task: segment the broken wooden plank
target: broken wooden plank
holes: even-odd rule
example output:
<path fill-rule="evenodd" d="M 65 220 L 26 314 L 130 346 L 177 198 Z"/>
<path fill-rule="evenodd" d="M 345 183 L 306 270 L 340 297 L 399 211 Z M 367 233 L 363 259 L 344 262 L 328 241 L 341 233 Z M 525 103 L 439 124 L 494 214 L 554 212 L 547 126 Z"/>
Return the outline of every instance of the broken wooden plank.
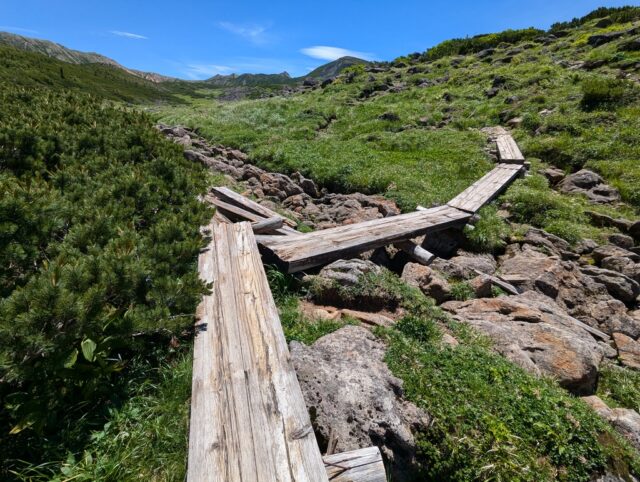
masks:
<path fill-rule="evenodd" d="M 253 232 L 257 234 L 262 233 L 267 233 L 279 229 L 283 227 L 283 218 L 279 217 L 273 217 L 263 220 L 252 223 L 252 228 Z"/>
<path fill-rule="evenodd" d="M 241 195 L 226 187 L 215 187 L 210 190 L 214 195 L 223 201 L 240 207 L 246 211 L 252 212 L 264 218 L 270 218 L 279 216 L 277 213 L 266 207 Z M 293 228 L 297 226 L 295 222 L 284 217 L 284 223 Z"/>
<path fill-rule="evenodd" d="M 408 240 L 395 243 L 394 244 L 397 248 L 403 251 L 412 259 L 423 265 L 428 266 L 434 260 L 436 256 L 432 253 L 411 241 Z"/>
<path fill-rule="evenodd" d="M 378 448 L 374 446 L 362 449 L 325 456 L 323 458 L 327 474 L 331 482 L 386 482 L 386 474 L 384 465 L 381 454 Z"/>
<path fill-rule="evenodd" d="M 482 207 L 490 202 L 505 190 L 522 172 L 522 166 L 510 164 L 500 164 L 449 202 L 448 206 L 454 207 L 468 212 L 474 214 Z"/>
<path fill-rule="evenodd" d="M 417 211 L 405 214 L 367 221 L 360 223 L 335 227 L 302 235 L 282 237 L 260 237 L 260 244 L 264 249 L 265 255 L 288 272 L 292 273 L 340 259 L 346 259 L 368 250 L 411 239 L 427 233 L 466 223 L 471 215 L 458 209 L 448 206 L 441 206 L 424 211 Z"/>
<path fill-rule="evenodd" d="M 187 482 L 266 481 L 329 481 L 295 372 L 290 362 L 288 349 L 251 228 L 250 223 L 212 224 L 210 244 L 199 258 L 199 273 L 204 282 L 212 285 L 211 294 L 205 296 L 198 308 L 194 353 Z"/>
<path fill-rule="evenodd" d="M 496 143 L 499 161 L 505 163 L 518 164 L 522 165 L 526 161 L 513 137 L 509 134 L 502 134 L 497 136 Z"/>
<path fill-rule="evenodd" d="M 235 205 L 230 204 L 214 196 L 208 196 L 205 198 L 227 217 L 237 221 L 248 221 L 254 223 L 258 223 L 271 218 L 265 218 L 253 212 L 244 209 Z M 299 234 L 297 231 L 287 226 L 282 226 L 284 227 L 274 229 L 273 232 L 277 234 L 284 235 Z M 279 217 L 277 214 L 271 217 Z"/>

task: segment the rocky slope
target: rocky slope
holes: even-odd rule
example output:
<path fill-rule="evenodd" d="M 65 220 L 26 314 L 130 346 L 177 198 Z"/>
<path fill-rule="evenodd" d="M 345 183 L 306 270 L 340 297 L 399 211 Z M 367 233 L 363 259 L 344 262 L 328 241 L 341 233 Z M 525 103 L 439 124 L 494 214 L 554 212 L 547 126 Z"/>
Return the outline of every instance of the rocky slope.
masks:
<path fill-rule="evenodd" d="M 610 408 L 596 396 L 600 367 L 614 365 L 640 370 L 640 222 L 624 226 L 628 234 L 612 234 L 604 245 L 586 239 L 574 246 L 545 231 L 511 222 L 520 234 L 511 237 L 498 255 L 471 251 L 463 237 L 445 232 L 453 241 L 445 246 L 431 243 L 430 248 L 440 256 L 429 267 L 414 263 L 391 247 L 366 254 L 360 259 L 339 261 L 306 275 L 304 282 L 314 287 L 302 308 L 311 320 L 359 320 L 361 327 L 347 326 L 323 337 L 311 346 L 292 342 L 291 352 L 322 449 L 343 451 L 374 444 L 381 447 L 396 479 L 405 481 L 415 469 L 416 445 L 415 434 L 427 431 L 431 416 L 404 398 L 402 382 L 392 375 L 384 362 L 385 344 L 364 327 L 391 327 L 403 314 L 403 309 L 385 292 L 357 293 L 347 300 L 342 295 L 368 278 L 390 270 L 434 300 L 450 317 L 490 338 L 494 350 L 533 375 L 554 378 L 560 386 L 584 400 L 637 448 L 640 435 L 640 415 L 632 409 Z M 209 144 L 193 132 L 181 127 L 158 126 L 165 135 L 185 147 L 185 157 L 219 172 L 267 205 L 312 228 L 321 229 L 400 213 L 395 203 L 380 196 L 329 193 L 298 173 L 291 176 L 269 172 L 251 165 L 243 152 Z M 600 188 L 591 199 L 595 203 L 616 200 L 615 192 L 591 172 L 582 172 L 555 180 L 559 190 Z M 442 341 L 453 350 L 459 342 L 446 332 Z M 508 205 L 504 205 L 502 212 L 509 222 Z M 459 293 L 461 285 L 468 290 L 462 298 Z"/>

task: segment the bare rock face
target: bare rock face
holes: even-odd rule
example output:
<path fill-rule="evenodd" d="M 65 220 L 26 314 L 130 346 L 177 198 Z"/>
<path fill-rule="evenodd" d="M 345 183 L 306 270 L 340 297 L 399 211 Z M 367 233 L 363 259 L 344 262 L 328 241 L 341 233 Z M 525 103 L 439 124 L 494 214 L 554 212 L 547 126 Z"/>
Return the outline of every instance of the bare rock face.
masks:
<path fill-rule="evenodd" d="M 528 293 L 519 296 L 469 300 L 465 302 L 448 302 L 441 306 L 453 314 L 454 318 L 471 325 L 491 338 L 497 351 L 510 360 L 536 375 L 547 375 L 557 378 L 560 385 L 576 394 L 589 394 L 595 391 L 598 367 L 604 356 L 605 350 L 579 322 L 566 314 L 561 308 L 544 296 L 534 293 Z"/>
<path fill-rule="evenodd" d="M 621 197 L 618 191 L 614 188 L 604 183 L 602 177 L 591 171 L 584 169 L 572 174 L 568 175 L 560 182 L 559 187 L 561 192 L 585 195 L 590 201 L 600 204 L 606 204 L 620 201 Z"/>
<path fill-rule="evenodd" d="M 597 282 L 605 286 L 611 295 L 629 305 L 633 306 L 637 297 L 640 293 L 640 286 L 637 282 L 625 275 L 619 272 L 601 268 L 590 266 L 581 268 L 582 273 L 592 278 Z"/>
<path fill-rule="evenodd" d="M 403 270 L 401 279 L 410 285 L 419 288 L 425 295 L 433 298 L 438 304 L 450 299 L 451 294 L 451 286 L 444 278 L 431 268 L 417 263 L 410 263 L 406 264 Z"/>
<path fill-rule="evenodd" d="M 347 326 L 320 339 L 310 347 L 293 341 L 290 346 L 292 361 L 298 376 L 321 450 L 325 451 L 331 439 L 337 440 L 336 452 L 348 451 L 375 445 L 379 447 L 385 458 L 389 461 L 393 480 L 410 480 L 410 473 L 416 450 L 414 433 L 428 429 L 430 418 L 425 412 L 402 398 L 402 381 L 394 377 L 384 362 L 385 345 L 365 328 L 354 326 Z"/>
<path fill-rule="evenodd" d="M 604 283 L 605 279 L 598 276 L 600 272 L 593 271 L 585 272 L 573 261 L 564 261 L 559 257 L 546 254 L 532 246 L 526 244 L 522 246 L 510 244 L 505 255 L 500 258 L 500 271 L 502 278 L 513 284 L 521 291 L 538 291 L 553 300 L 570 315 L 608 334 L 616 332 L 624 333 L 635 339 L 640 336 L 640 323 L 629 316 L 627 305 L 612 296 L 611 292 L 617 293 L 614 282 L 608 288 Z M 622 294 L 627 299 L 628 295 Z"/>
<path fill-rule="evenodd" d="M 640 370 L 640 343 L 621 333 L 614 333 L 613 336 L 616 347 L 617 347 L 619 360 L 622 365 Z"/>

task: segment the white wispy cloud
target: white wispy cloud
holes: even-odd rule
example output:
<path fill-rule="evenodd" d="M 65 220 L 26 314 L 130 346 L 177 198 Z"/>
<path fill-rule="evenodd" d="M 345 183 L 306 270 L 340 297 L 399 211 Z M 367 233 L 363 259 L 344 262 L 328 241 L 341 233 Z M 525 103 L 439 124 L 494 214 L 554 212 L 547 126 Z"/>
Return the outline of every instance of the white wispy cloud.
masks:
<path fill-rule="evenodd" d="M 187 64 L 182 70 L 186 77 L 192 80 L 199 80 L 211 77 L 219 74 L 226 75 L 234 72 L 234 68 L 230 66 L 211 64 L 200 64 L 195 63 L 191 64 Z"/>
<path fill-rule="evenodd" d="M 34 30 L 25 28 L 10 26 L 0 26 L 0 31 L 7 31 L 21 33 L 38 34 L 41 32 Z"/>
<path fill-rule="evenodd" d="M 112 30 L 110 33 L 117 36 L 133 39 L 140 40 L 146 40 L 149 38 L 148 37 L 138 34 L 124 31 Z"/>
<path fill-rule="evenodd" d="M 268 33 L 269 25 L 247 24 L 239 24 L 223 21 L 217 23 L 218 27 L 248 40 L 253 43 L 259 45 L 267 43 L 273 39 Z"/>
<path fill-rule="evenodd" d="M 366 60 L 373 60 L 374 54 L 365 52 L 360 52 L 342 48 L 326 46 L 313 46 L 311 47 L 301 49 L 301 53 L 302 53 L 313 58 L 332 61 L 347 56 L 351 56 Z"/>

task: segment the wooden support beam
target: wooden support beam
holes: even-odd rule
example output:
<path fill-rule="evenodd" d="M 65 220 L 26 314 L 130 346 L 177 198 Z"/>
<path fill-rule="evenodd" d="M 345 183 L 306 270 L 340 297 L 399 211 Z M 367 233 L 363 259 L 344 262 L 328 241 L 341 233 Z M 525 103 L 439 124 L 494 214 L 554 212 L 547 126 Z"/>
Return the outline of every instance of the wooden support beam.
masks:
<path fill-rule="evenodd" d="M 211 242 L 199 257 L 199 273 L 204 282 L 212 286 L 211 294 L 205 296 L 198 308 L 194 352 L 187 482 L 269 481 L 298 482 L 327 482 L 328 478 L 296 375 L 294 371 L 274 300 L 271 294 L 252 231 L 249 223 L 211 225 Z"/>
<path fill-rule="evenodd" d="M 255 234 L 263 233 L 267 233 L 282 228 L 283 224 L 283 218 L 279 217 L 274 217 L 252 223 L 252 229 Z"/>
<path fill-rule="evenodd" d="M 409 240 L 405 241 L 394 243 L 394 246 L 403 251 L 412 259 L 423 265 L 428 266 L 434 260 L 436 256 L 432 253 L 421 247 L 417 245 L 413 242 Z"/>
<path fill-rule="evenodd" d="M 279 216 L 277 213 L 266 207 L 241 195 L 226 187 L 215 187 L 211 189 L 212 193 L 221 200 L 233 205 L 240 207 L 246 211 L 248 211 L 258 215 L 263 218 L 270 218 Z M 283 218 L 285 224 L 292 228 L 296 228 L 296 223 L 289 219 Z"/>
<path fill-rule="evenodd" d="M 376 446 L 337 454 L 323 456 L 323 458 L 327 474 L 331 482 L 387 482 L 385 469 L 381 454 Z"/>

